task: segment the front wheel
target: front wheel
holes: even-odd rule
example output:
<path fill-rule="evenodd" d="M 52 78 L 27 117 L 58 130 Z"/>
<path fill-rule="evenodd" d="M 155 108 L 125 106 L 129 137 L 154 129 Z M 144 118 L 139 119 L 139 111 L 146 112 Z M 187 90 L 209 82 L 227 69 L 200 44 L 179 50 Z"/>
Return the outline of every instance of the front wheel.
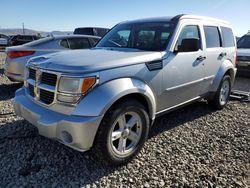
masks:
<path fill-rule="evenodd" d="M 104 117 L 97 134 L 94 147 L 95 153 L 99 158 L 101 157 L 107 162 L 114 165 L 118 165 L 126 163 L 132 159 L 140 150 L 143 146 L 145 142 L 148 135 L 149 129 L 149 118 L 145 108 L 142 104 L 132 99 L 127 99 L 113 106 L 107 113 Z"/>
<path fill-rule="evenodd" d="M 222 80 L 217 91 L 216 92 L 212 100 L 209 101 L 210 104 L 216 109 L 220 109 L 224 108 L 229 100 L 231 91 L 231 77 L 229 75 L 225 75 Z"/>

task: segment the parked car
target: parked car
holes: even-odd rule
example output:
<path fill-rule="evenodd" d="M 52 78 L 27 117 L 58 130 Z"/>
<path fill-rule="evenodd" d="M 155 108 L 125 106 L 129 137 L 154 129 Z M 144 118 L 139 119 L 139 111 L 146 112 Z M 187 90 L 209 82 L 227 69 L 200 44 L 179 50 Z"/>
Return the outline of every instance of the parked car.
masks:
<path fill-rule="evenodd" d="M 9 37 L 6 35 L 0 34 L 0 49 L 2 47 L 6 47 L 8 44 Z"/>
<path fill-rule="evenodd" d="M 7 46 L 8 44 L 8 40 L 5 38 L 0 38 L 0 46 Z"/>
<path fill-rule="evenodd" d="M 32 41 L 40 39 L 41 38 L 35 35 L 14 35 L 13 37 L 12 35 L 12 39 L 11 37 L 9 41 L 9 46 L 15 46 L 25 44 L 29 42 L 33 42 Z"/>
<path fill-rule="evenodd" d="M 30 58 L 44 54 L 52 53 L 65 50 L 76 49 L 84 49 L 93 47 L 100 39 L 100 37 L 91 36 L 85 35 L 64 35 L 60 36 L 49 37 L 34 41 L 23 45 L 12 47 L 7 47 L 5 51 L 7 56 L 4 67 L 4 72 L 7 77 L 11 80 L 16 81 L 23 81 L 24 77 L 24 71 L 25 65 Z"/>
<path fill-rule="evenodd" d="M 244 76 L 250 77 L 250 33 L 247 34 L 241 37 L 237 43 L 237 64 L 238 74 Z"/>
<path fill-rule="evenodd" d="M 130 161 L 140 150 L 146 140 L 151 127 L 156 117 L 165 113 L 193 102 L 206 98 L 215 109 L 221 109 L 227 104 L 232 86 L 234 82 L 236 71 L 235 65 L 236 53 L 235 38 L 231 26 L 228 22 L 211 18 L 187 15 L 181 15 L 174 17 L 145 19 L 125 22 L 120 23 L 101 39 L 95 48 L 89 50 L 60 52 L 31 59 L 27 65 L 24 87 L 17 91 L 14 100 L 14 107 L 16 114 L 20 115 L 37 127 L 41 135 L 58 140 L 64 144 L 79 151 L 85 151 L 92 148 L 95 154 L 103 161 L 118 165 Z"/>
<path fill-rule="evenodd" d="M 95 36 L 103 37 L 109 30 L 108 28 L 90 27 L 84 27 L 80 28 L 76 28 L 74 31 L 74 34 L 92 35 Z"/>

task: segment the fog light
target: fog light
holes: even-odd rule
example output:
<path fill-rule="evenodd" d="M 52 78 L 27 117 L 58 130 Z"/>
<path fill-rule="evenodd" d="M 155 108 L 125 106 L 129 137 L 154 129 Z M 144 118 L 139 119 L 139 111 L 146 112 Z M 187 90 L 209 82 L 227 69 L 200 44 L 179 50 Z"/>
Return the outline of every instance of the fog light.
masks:
<path fill-rule="evenodd" d="M 62 131 L 61 133 L 61 137 L 63 142 L 69 144 L 73 142 L 73 139 L 71 134 L 66 131 Z"/>
<path fill-rule="evenodd" d="M 57 96 L 57 100 L 61 102 L 70 103 L 77 103 L 80 98 L 80 96 L 67 96 L 58 94 Z"/>

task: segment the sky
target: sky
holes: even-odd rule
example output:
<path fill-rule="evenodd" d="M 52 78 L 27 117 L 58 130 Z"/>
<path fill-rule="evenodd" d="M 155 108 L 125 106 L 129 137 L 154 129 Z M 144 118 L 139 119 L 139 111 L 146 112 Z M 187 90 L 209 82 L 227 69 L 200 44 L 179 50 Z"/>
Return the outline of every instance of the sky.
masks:
<path fill-rule="evenodd" d="M 204 16 L 208 16 L 226 20 L 230 22 L 233 26 L 237 36 L 241 36 L 250 30 L 250 25 L 249 21 L 250 15 L 250 0 L 122 0 L 51 0 L 0 0 L 0 28 L 21 28 L 23 22 L 25 27 L 39 31 L 72 31 L 77 27 L 90 27 L 94 26 L 101 27 L 109 27 L 109 28 L 122 21 L 143 18 L 165 16 L 174 16 L 178 14 L 192 14 Z"/>

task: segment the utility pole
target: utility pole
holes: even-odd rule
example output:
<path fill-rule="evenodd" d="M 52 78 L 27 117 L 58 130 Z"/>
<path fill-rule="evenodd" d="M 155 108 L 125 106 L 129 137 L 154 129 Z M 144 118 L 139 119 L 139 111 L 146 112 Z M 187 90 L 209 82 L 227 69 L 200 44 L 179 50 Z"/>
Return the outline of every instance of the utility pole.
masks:
<path fill-rule="evenodd" d="M 22 23 L 23 35 L 25 35 L 24 23 Z"/>

